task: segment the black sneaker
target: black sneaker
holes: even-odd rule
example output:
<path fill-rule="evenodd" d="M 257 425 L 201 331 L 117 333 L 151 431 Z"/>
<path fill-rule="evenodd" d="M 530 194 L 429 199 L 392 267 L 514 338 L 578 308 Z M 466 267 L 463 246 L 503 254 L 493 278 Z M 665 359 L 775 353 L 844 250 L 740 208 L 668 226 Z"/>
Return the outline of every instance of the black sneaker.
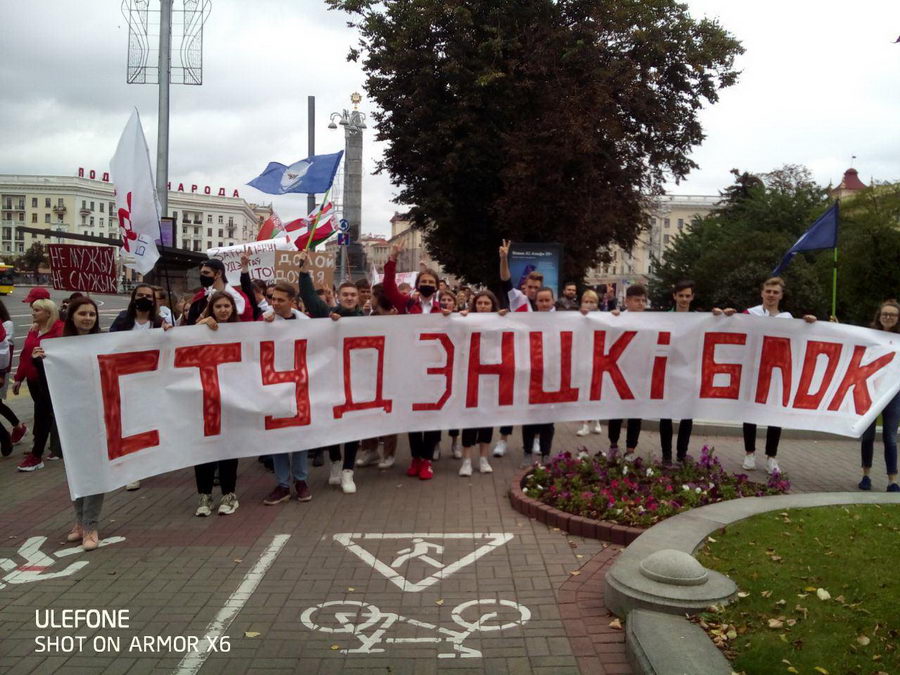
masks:
<path fill-rule="evenodd" d="M 861 480 L 858 485 L 859 490 L 867 491 L 871 490 L 871 486 L 872 486 L 870 477 L 866 475 Z"/>

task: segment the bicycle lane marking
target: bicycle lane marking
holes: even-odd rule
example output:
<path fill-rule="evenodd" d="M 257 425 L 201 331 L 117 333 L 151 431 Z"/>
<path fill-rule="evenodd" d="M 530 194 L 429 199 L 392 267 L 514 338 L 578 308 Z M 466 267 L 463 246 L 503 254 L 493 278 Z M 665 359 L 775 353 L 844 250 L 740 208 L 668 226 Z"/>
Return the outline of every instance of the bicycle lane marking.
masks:
<path fill-rule="evenodd" d="M 255 590 L 287 542 L 291 535 L 285 534 L 279 534 L 274 537 L 272 542 L 263 552 L 254 567 L 246 574 L 237 588 L 226 601 L 222 608 L 206 628 L 204 647 L 215 642 L 223 635 Z M 174 671 L 178 675 L 195 675 L 200 669 L 208 657 L 210 652 L 206 649 L 197 649 L 186 654 Z"/>

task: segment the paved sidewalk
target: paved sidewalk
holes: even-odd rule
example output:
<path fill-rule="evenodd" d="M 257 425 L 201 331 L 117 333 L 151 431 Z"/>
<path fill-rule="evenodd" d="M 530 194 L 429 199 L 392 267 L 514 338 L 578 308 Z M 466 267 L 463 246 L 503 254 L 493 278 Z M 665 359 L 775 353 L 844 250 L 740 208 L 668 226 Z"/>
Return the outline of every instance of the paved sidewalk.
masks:
<path fill-rule="evenodd" d="M 434 480 L 424 482 L 404 476 L 408 452 L 404 438 L 397 453 L 403 459 L 390 471 L 368 468 L 357 470 L 358 494 L 344 495 L 327 485 L 328 466 L 311 470 L 312 502 L 265 507 L 260 502 L 273 485 L 272 475 L 253 459 L 241 460 L 238 479 L 239 511 L 229 517 L 194 518 L 196 500 L 193 471 L 184 470 L 146 480 L 139 491 L 108 494 L 99 533 L 104 539 L 125 538 L 89 554 L 51 555 L 72 547 L 63 540 L 73 518 L 61 461 L 29 475 L 14 471 L 27 443 L 0 462 L 0 558 L 9 558 L 0 586 L 0 673 L 143 673 L 156 672 L 255 673 L 290 672 L 313 673 L 363 672 L 576 673 L 603 653 L 588 658 L 584 635 L 568 635 L 563 606 L 573 601 L 563 584 L 607 546 L 552 530 L 511 510 L 505 491 L 521 460 L 518 429 L 512 453 L 492 461 L 495 473 L 459 478 L 446 436 Z M 779 460 L 799 491 L 854 489 L 859 476 L 857 441 L 784 439 Z M 35 609 L 129 609 L 128 629 L 38 628 Z M 185 663 L 177 639 L 148 654 L 131 645 L 132 637 L 199 636 L 199 656 Z M 695 437 L 691 445 L 695 455 L 703 443 L 715 445 L 727 468 L 737 471 L 742 457 L 740 436 Z M 606 447 L 605 436 L 575 437 L 576 423 L 558 424 L 554 450 Z M 65 651 L 66 643 L 41 652 L 47 641 L 37 637 L 86 638 L 81 651 Z M 229 640 L 230 652 L 207 651 L 207 639 L 218 631 Z M 656 433 L 642 434 L 640 453 L 658 452 Z M 117 651 L 96 653 L 103 637 L 122 638 Z M 607 672 L 628 671 L 618 655 Z M 875 489 L 884 490 L 885 476 L 874 473 Z M 600 583 L 593 571 L 579 583 Z M 14 405 L 24 413 L 28 402 L 19 398 Z M 402 589 L 404 579 L 422 590 Z"/>

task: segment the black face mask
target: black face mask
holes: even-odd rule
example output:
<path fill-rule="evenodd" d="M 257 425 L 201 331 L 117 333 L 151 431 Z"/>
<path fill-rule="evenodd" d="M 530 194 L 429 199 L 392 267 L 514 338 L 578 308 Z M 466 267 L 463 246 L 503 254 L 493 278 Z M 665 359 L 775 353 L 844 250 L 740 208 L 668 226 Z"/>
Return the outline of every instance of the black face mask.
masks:
<path fill-rule="evenodd" d="M 200 283 L 203 288 L 208 288 L 212 286 L 215 280 L 214 277 L 200 275 Z"/>
<path fill-rule="evenodd" d="M 418 288 L 420 295 L 426 298 L 431 297 L 436 291 L 436 287 L 428 285 L 420 285 Z"/>
<path fill-rule="evenodd" d="M 149 312 L 154 306 L 154 301 L 148 298 L 142 297 L 136 299 L 134 303 L 136 310 L 143 312 Z"/>

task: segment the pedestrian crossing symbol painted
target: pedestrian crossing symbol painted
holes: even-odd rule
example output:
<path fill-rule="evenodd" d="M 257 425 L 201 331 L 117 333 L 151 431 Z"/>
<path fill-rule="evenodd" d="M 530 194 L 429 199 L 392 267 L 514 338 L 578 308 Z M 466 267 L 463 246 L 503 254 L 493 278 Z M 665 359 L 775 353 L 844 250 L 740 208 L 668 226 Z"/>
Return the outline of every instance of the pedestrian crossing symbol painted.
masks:
<path fill-rule="evenodd" d="M 510 533 L 337 533 L 332 538 L 381 574 L 404 592 L 419 592 L 446 578 L 510 541 L 514 535 Z M 468 549 L 467 542 L 480 546 L 457 557 L 461 545 Z M 414 582 L 410 577 L 421 577 L 424 571 L 425 576 Z M 448 548 L 455 549 L 451 553 Z"/>

